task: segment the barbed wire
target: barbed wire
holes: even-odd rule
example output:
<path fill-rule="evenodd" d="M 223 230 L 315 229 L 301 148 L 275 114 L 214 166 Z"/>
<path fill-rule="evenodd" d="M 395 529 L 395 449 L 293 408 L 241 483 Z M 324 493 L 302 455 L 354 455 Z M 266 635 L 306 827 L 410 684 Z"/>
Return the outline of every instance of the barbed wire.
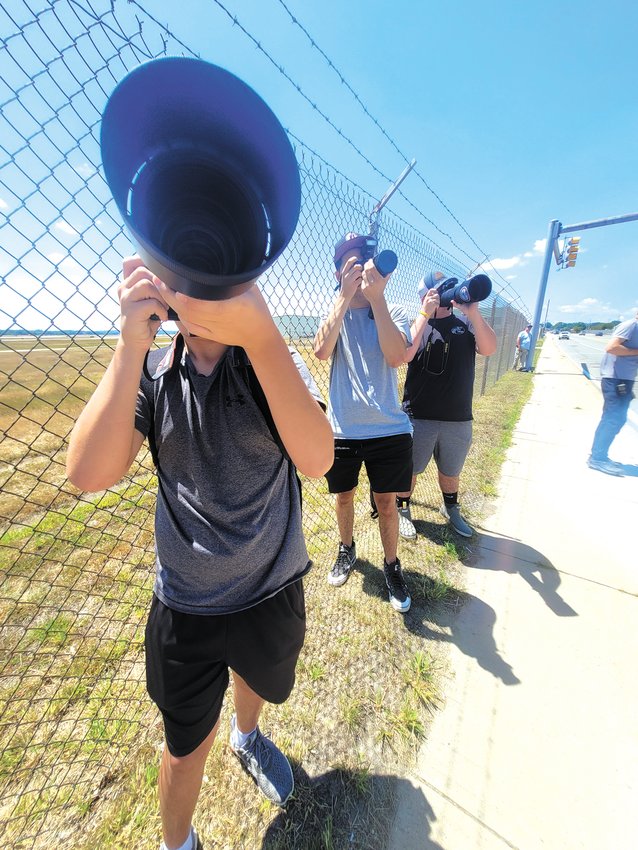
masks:
<path fill-rule="evenodd" d="M 290 137 L 307 150 L 317 159 L 345 180 L 361 191 L 369 195 L 366 189 L 359 184 L 350 177 L 341 172 L 334 164 L 328 161 L 290 130 L 287 131 Z M 465 263 L 444 249 L 429 236 L 422 232 L 417 230 L 416 233 L 433 244 L 436 248 L 455 263 L 461 266 Z M 410 223 L 395 212 L 394 217 L 407 227 L 413 227 Z"/>

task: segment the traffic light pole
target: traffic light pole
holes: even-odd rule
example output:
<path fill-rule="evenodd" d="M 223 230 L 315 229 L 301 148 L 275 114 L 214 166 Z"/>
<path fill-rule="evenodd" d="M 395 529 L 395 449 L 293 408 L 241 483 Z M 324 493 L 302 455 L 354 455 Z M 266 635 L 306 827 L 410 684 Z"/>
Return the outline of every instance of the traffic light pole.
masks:
<path fill-rule="evenodd" d="M 533 321 L 532 338 L 525 369 L 529 371 L 532 367 L 535 348 L 539 335 L 541 315 L 545 296 L 552 255 L 555 251 L 558 237 L 562 234 L 569 233 L 615 224 L 638 220 L 638 213 L 629 214 L 584 222 L 563 227 L 558 220 L 551 220 L 549 224 L 547 240 Z"/>
<path fill-rule="evenodd" d="M 525 367 L 526 371 L 530 371 L 532 367 L 535 349 L 539 333 L 542 309 L 544 301 L 551 262 L 555 243 L 561 230 L 561 226 L 559 220 L 551 220 L 549 225 L 545 251 L 542 268 L 540 285 L 536 303 L 532 329 L 532 337 Z"/>

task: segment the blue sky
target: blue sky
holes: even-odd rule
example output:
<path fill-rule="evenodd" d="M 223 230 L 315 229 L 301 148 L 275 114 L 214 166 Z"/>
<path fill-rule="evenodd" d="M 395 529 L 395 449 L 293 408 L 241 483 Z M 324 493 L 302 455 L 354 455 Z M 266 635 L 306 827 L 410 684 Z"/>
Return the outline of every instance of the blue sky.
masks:
<path fill-rule="evenodd" d="M 341 73 L 404 156 L 417 159 L 417 169 L 533 312 L 539 284 L 543 244 L 550 219 L 557 218 L 565 225 L 638 211 L 638 49 L 638 6 L 627 2 L 482 2 L 445 3 L 371 0 L 323 0 L 319 3 L 284 0 L 287 6 Z M 254 87 L 274 110 L 286 128 L 378 198 L 388 184 L 325 122 L 214 0 L 191 0 L 163 8 L 157 17 L 203 58 L 228 68 Z M 395 178 L 406 162 L 369 118 L 278 0 L 224 0 L 224 5 L 312 100 L 384 175 Z M 550 321 L 626 319 L 638 308 L 638 221 L 584 232 L 576 268 L 558 271 L 553 263 L 547 291 Z M 402 187 L 412 203 L 478 262 L 479 250 L 420 179 L 411 174 Z M 392 209 L 458 257 L 465 256 L 395 194 Z"/>

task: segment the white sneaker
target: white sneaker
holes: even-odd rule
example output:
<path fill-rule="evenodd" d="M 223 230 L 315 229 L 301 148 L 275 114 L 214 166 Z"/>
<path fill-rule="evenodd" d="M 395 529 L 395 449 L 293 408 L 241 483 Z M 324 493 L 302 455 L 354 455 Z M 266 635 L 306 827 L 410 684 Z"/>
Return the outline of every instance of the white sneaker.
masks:
<path fill-rule="evenodd" d="M 411 519 L 411 514 L 409 505 L 403 508 L 398 508 L 399 522 L 399 535 L 405 539 L 412 540 L 417 536 L 415 527 Z"/>

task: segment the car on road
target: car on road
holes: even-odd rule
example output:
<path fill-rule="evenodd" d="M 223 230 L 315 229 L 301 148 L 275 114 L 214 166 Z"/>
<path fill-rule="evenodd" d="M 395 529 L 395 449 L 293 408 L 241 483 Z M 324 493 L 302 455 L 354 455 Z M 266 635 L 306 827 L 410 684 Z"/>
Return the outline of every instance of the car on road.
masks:
<path fill-rule="evenodd" d="M 585 336 L 586 334 L 586 332 L 584 331 L 580 331 L 579 334 L 581 336 Z"/>
<path fill-rule="evenodd" d="M 559 334 L 559 340 L 564 339 L 570 339 L 570 337 L 569 332 L 565 331 L 561 331 Z"/>
<path fill-rule="evenodd" d="M 600 337 L 598 336 L 602 337 L 603 336 L 603 332 L 599 330 L 595 332 L 595 336 Z"/>

